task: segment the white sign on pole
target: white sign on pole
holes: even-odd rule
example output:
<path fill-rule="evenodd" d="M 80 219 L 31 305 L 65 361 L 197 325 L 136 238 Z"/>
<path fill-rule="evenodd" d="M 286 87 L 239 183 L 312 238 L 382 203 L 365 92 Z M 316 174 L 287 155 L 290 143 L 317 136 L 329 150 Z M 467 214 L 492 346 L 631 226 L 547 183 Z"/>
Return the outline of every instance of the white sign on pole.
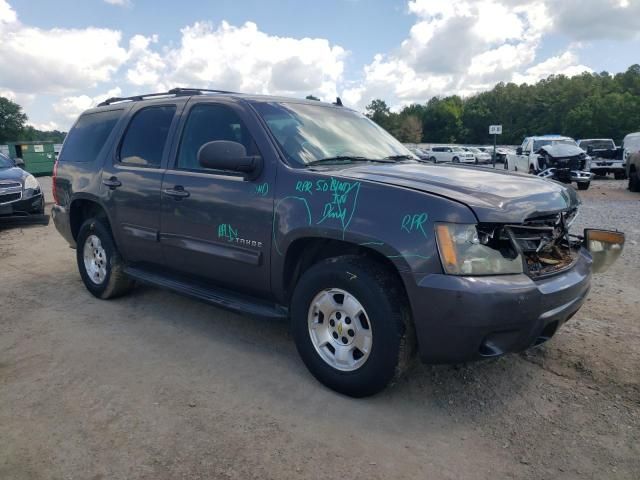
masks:
<path fill-rule="evenodd" d="M 493 134 L 498 135 L 502 134 L 502 125 L 491 125 L 489 128 L 489 134 Z"/>

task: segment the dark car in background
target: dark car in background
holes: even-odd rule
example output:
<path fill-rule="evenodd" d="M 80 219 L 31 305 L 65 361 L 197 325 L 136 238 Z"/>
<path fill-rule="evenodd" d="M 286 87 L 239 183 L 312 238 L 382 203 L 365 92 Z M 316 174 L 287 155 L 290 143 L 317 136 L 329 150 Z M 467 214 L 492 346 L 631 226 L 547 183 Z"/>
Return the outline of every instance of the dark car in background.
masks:
<path fill-rule="evenodd" d="M 26 217 L 32 215 L 42 215 L 44 212 L 44 197 L 39 183 L 35 177 L 18 166 L 12 159 L 1 153 L 0 154 L 0 221 L 18 217 Z"/>
<path fill-rule="evenodd" d="M 334 103 L 191 89 L 177 89 L 159 94 L 111 99 L 81 115 L 67 136 L 55 170 L 53 216 L 57 229 L 76 251 L 77 266 L 87 290 L 103 300 L 127 293 L 135 280 L 159 286 L 229 309 L 258 316 L 289 319 L 298 352 L 311 373 L 328 387 L 352 396 L 366 396 L 380 390 L 408 367 L 416 347 L 425 362 L 448 363 L 498 356 L 544 343 L 579 310 L 589 291 L 592 272 L 605 268 L 622 250 L 624 236 L 615 232 L 585 231 L 585 238 L 568 235 L 581 201 L 574 190 L 562 184 L 531 176 L 455 165 L 436 165 L 419 162 L 401 143 L 362 114 Z"/>

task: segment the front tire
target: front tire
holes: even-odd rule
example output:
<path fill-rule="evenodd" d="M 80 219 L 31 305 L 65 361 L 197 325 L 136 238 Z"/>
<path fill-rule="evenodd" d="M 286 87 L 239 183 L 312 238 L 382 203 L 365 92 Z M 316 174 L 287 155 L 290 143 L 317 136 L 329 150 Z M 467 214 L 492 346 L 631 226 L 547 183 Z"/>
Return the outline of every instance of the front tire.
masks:
<path fill-rule="evenodd" d="M 435 156 L 432 156 L 430 159 L 431 162 L 435 164 L 436 162 L 437 164 L 437 160 Z"/>
<path fill-rule="evenodd" d="M 408 319 L 403 299 L 404 295 L 397 283 L 397 279 L 380 266 L 358 256 L 343 256 L 323 261 L 313 266 L 303 274 L 293 294 L 291 305 L 292 330 L 298 351 L 307 368 L 321 383 L 338 392 L 354 397 L 363 397 L 375 394 L 383 389 L 407 368 L 414 350 L 413 331 Z"/>
<path fill-rule="evenodd" d="M 116 247 L 110 231 L 99 219 L 92 218 L 84 222 L 80 228 L 76 241 L 76 255 L 79 272 L 87 290 L 97 298 L 106 299 L 118 297 L 130 291 L 133 286 L 133 281 L 126 276 L 122 259 Z"/>
<path fill-rule="evenodd" d="M 631 192 L 640 192 L 640 178 L 637 171 L 636 170 L 632 170 L 629 174 L 628 183 L 628 187 Z"/>
<path fill-rule="evenodd" d="M 453 157 L 452 162 L 455 163 L 459 163 L 459 158 L 457 157 Z"/>
<path fill-rule="evenodd" d="M 590 182 L 581 182 L 577 184 L 578 188 L 578 190 L 586 190 L 589 188 L 590 184 Z"/>

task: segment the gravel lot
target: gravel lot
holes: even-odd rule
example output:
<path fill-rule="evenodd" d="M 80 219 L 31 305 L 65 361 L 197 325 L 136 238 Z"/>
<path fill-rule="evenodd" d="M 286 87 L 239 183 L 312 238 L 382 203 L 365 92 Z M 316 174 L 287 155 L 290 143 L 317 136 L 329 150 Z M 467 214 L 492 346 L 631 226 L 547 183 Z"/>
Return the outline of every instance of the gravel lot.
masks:
<path fill-rule="evenodd" d="M 94 299 L 82 286 L 73 254 L 52 226 L 0 231 L 0 479 L 152 479 L 247 478 L 488 479 L 500 478 L 551 479 L 639 479 L 640 463 L 640 195 L 625 191 L 623 181 L 597 180 L 582 196 L 585 204 L 577 224 L 619 229 L 628 233 L 624 255 L 610 271 L 595 278 L 588 302 L 552 341 L 539 349 L 490 361 L 458 366 L 415 366 L 406 378 L 373 399 L 355 400 L 339 396 L 316 383 L 299 360 L 285 324 L 243 317 L 153 288 L 139 287 L 129 297 L 107 302 Z"/>

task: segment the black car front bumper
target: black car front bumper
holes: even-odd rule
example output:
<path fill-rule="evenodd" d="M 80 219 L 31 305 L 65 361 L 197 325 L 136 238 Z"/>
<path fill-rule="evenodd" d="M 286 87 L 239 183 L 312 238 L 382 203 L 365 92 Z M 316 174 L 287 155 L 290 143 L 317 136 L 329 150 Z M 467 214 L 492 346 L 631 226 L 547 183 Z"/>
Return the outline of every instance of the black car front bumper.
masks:
<path fill-rule="evenodd" d="M 24 198 L 21 195 L 18 199 L 8 202 L 0 203 L 0 217 L 21 216 L 25 216 L 35 214 L 42 214 L 44 209 L 44 197 L 41 192 L 32 196 Z"/>
<path fill-rule="evenodd" d="M 439 274 L 434 274 L 405 280 L 415 323 L 421 359 L 428 363 L 455 363 L 501 355 L 505 353 L 521 351 L 545 341 L 551 337 L 563 323 L 576 313 L 583 303 L 590 288 L 592 256 L 585 249 L 581 249 L 579 256 L 571 268 L 550 277 L 534 280 L 524 274 L 480 277 L 467 277 Z"/>

